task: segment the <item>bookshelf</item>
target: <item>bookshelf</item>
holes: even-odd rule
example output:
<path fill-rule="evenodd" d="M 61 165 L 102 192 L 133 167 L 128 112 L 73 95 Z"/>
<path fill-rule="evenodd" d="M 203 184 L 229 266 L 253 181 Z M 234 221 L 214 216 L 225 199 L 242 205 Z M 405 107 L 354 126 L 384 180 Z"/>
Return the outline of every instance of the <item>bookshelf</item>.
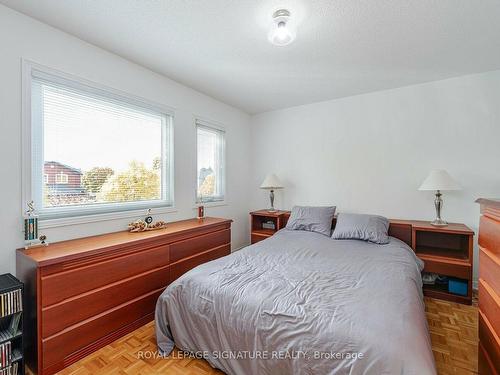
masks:
<path fill-rule="evenodd" d="M 426 222 L 421 222 L 415 221 L 413 225 L 412 246 L 417 256 L 425 262 L 424 272 L 434 273 L 451 279 L 445 284 L 425 284 L 423 287 L 424 294 L 430 297 L 442 299 L 460 303 L 468 304 L 472 304 L 472 294 L 473 240 L 474 232 L 466 226 L 462 224 L 452 223 L 445 227 L 435 227 Z M 463 294 L 457 294 L 449 285 L 452 279 L 466 285 L 467 292 Z"/>
<path fill-rule="evenodd" d="M 24 285 L 16 278 L 10 274 L 2 274 L 0 277 L 0 375 L 24 375 L 23 335 L 23 299 Z"/>
<path fill-rule="evenodd" d="M 255 243 L 270 237 L 279 230 L 285 227 L 290 213 L 290 211 L 280 211 L 259 210 L 250 213 L 251 219 L 251 244 Z"/>

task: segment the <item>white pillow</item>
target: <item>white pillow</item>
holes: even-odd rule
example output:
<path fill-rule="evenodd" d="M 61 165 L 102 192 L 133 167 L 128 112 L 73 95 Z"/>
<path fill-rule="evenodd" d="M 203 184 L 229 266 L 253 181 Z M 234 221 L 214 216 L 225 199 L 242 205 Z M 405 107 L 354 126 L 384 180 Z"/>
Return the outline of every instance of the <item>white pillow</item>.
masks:
<path fill-rule="evenodd" d="M 379 244 L 385 244 L 389 243 L 388 228 L 389 230 L 389 220 L 383 216 L 360 214 L 342 213 L 338 215 L 336 225 L 331 238 L 338 239 L 355 239 L 368 241 Z"/>
<path fill-rule="evenodd" d="M 329 236 L 331 235 L 332 222 L 335 212 L 336 206 L 323 207 L 301 206 L 294 206 L 292 209 L 291 215 L 287 223 L 286 228 L 292 230 L 300 230 L 316 232 Z"/>

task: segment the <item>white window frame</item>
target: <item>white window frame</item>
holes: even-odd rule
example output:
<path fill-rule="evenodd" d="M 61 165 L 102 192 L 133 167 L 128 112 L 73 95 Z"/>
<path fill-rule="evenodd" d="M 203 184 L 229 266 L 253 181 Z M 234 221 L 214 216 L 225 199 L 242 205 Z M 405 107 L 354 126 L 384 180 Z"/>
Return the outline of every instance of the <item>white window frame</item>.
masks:
<path fill-rule="evenodd" d="M 61 172 L 62 173 L 57 173 L 55 176 L 55 184 L 68 184 L 69 180 L 69 179 L 68 175 Z"/>
<path fill-rule="evenodd" d="M 226 181 L 226 132 L 225 128 L 212 121 L 199 118 L 195 118 L 196 150 L 196 165 L 195 194 L 195 204 L 202 204 L 209 206 L 213 206 L 226 205 L 227 200 Z M 221 153 L 221 160 L 219 166 L 219 171 L 222 194 L 218 196 L 209 198 L 204 197 L 202 203 L 198 193 L 198 128 L 205 129 L 209 131 L 215 131 L 222 134 L 223 143 L 220 151 Z"/>
<path fill-rule="evenodd" d="M 22 102 L 23 144 L 23 155 L 22 192 L 23 200 L 21 210 L 25 213 L 27 202 L 34 200 L 36 212 L 39 216 L 39 229 L 76 224 L 143 216 L 147 209 L 151 209 L 153 214 L 158 214 L 176 211 L 174 204 L 174 136 L 173 131 L 174 109 L 90 81 L 37 64 L 23 59 L 22 64 L 23 71 L 22 78 L 23 98 Z M 162 160 L 167 160 L 167 163 L 162 163 L 162 188 L 162 200 L 88 205 L 87 206 L 43 208 L 41 203 L 44 178 L 43 163 L 43 142 L 35 140 L 43 138 L 40 129 L 36 129 L 32 121 L 32 79 L 34 75 L 44 79 L 85 90 L 112 100 L 126 103 L 139 108 L 164 115 L 165 122 L 162 132 Z"/>

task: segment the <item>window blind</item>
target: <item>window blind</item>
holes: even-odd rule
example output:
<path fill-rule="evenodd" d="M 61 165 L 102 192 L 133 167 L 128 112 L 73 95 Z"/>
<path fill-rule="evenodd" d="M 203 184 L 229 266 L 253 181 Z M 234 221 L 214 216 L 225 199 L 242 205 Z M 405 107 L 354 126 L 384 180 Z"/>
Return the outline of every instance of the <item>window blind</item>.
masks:
<path fill-rule="evenodd" d="M 32 129 L 33 171 L 32 176 L 33 194 L 42 213 L 72 214 L 95 210 L 119 210 L 133 206 L 172 205 L 172 180 L 170 170 L 170 116 L 155 109 L 105 91 L 41 73 L 32 76 Z"/>
<path fill-rule="evenodd" d="M 209 125 L 197 120 L 197 202 L 204 202 L 223 201 L 225 198 L 225 132 L 218 128 Z"/>

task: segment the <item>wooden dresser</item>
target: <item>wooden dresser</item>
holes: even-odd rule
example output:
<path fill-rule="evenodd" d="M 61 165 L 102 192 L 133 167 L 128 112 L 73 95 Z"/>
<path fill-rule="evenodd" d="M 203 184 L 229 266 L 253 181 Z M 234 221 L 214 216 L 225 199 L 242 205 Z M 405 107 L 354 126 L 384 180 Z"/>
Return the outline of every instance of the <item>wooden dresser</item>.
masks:
<path fill-rule="evenodd" d="M 51 244 L 49 246 L 17 251 L 17 277 L 25 283 L 26 306 L 27 364 L 37 374 L 53 374 L 153 319 L 156 301 L 167 285 L 190 269 L 200 264 L 230 254 L 231 220 L 211 218 L 201 220 L 195 219 L 170 223 L 166 229 L 141 233 L 120 232 Z"/>
<path fill-rule="evenodd" d="M 479 292 L 479 339 L 478 368 L 481 375 L 492 374 L 496 375 L 500 373 L 500 200 L 479 199 L 477 202 L 481 204 L 481 209 L 482 215 L 480 219 L 479 240 L 479 282 L 478 286 Z"/>

